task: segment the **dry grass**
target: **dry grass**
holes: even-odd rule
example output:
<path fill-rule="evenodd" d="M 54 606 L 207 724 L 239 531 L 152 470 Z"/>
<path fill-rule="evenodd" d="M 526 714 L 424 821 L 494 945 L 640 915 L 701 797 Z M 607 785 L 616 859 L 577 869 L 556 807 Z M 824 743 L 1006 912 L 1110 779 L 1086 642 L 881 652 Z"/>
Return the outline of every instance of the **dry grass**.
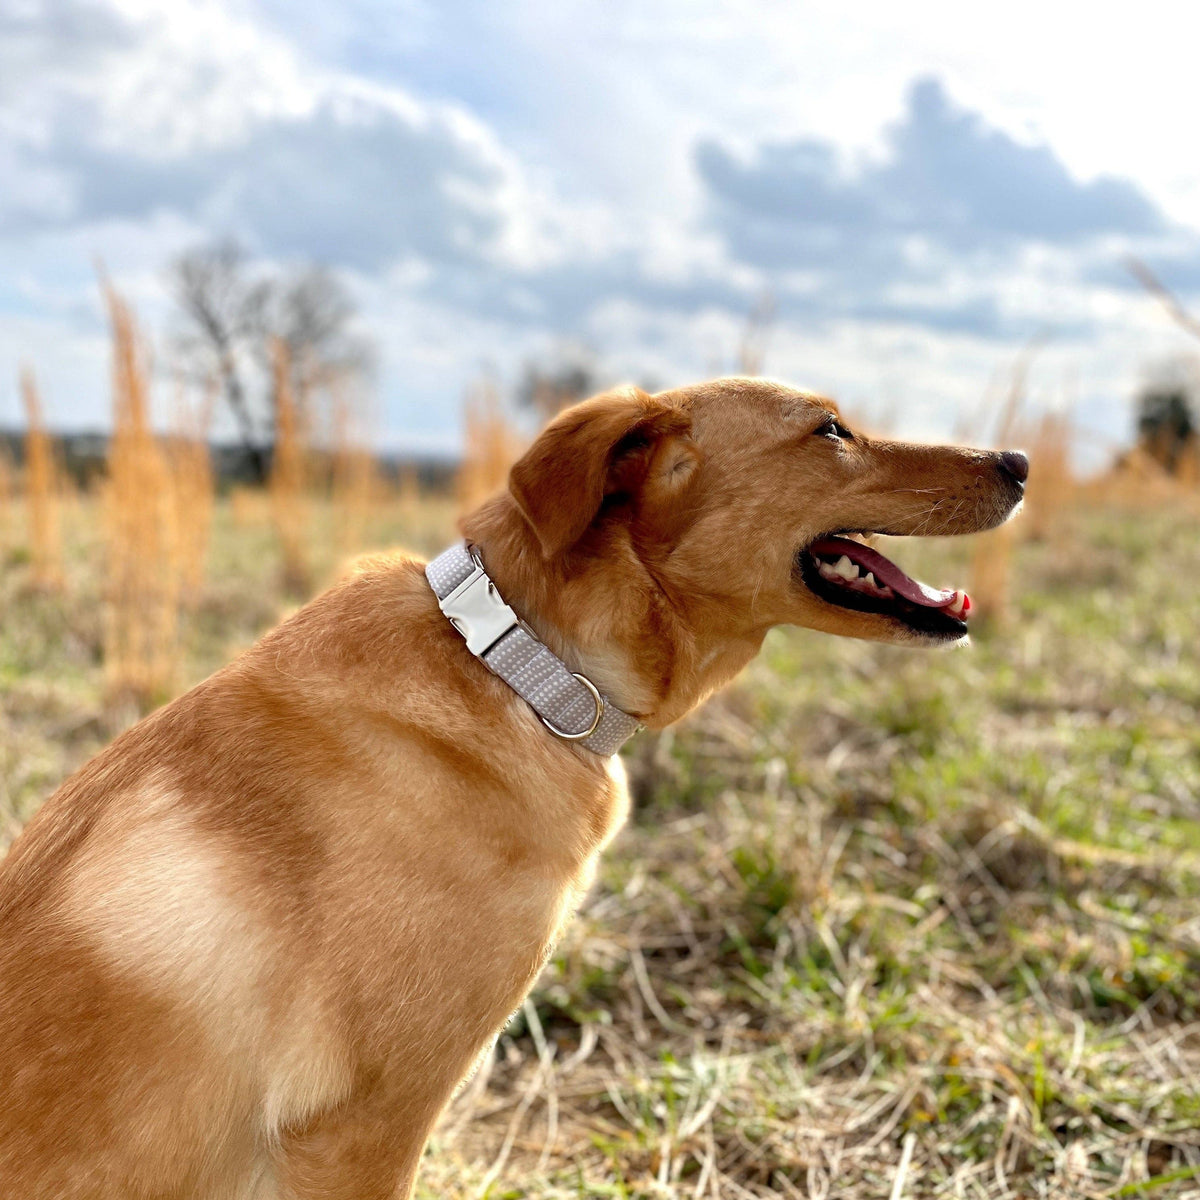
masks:
<path fill-rule="evenodd" d="M 457 1101 L 429 1155 L 420 1195 L 456 1198 L 486 1194 L 516 1197 L 1095 1197 L 1200 1195 L 1200 932 L 1199 760 L 1195 735 L 1200 674 L 1186 654 L 1190 585 L 1146 577 L 1158 559 L 1200 573 L 1200 552 L 1179 518 L 1130 521 L 1109 511 L 1077 514 L 1081 538 L 1073 550 L 1018 541 L 1012 554 L 1023 622 L 1001 638 L 982 636 L 973 652 L 931 657 L 797 633 L 776 634 L 743 683 L 678 730 L 636 743 L 631 763 L 639 813 L 606 865 L 602 883 L 483 1075 Z"/>
<path fill-rule="evenodd" d="M 44 424 L 40 399 L 32 370 L 26 369 L 21 376 L 21 391 L 26 420 L 25 459 L 25 494 L 29 533 L 29 544 L 33 565 L 32 584 L 40 590 L 54 590 L 60 587 L 63 579 L 58 484 L 52 444 Z"/>
<path fill-rule="evenodd" d="M 1011 616 L 1010 606 L 1013 552 L 1017 540 L 1015 526 L 1007 524 L 974 538 L 974 551 L 971 564 L 969 593 L 972 619 L 977 628 L 980 624 L 1005 625 Z"/>
<path fill-rule="evenodd" d="M 15 538 L 16 508 L 18 495 L 16 470 L 6 447 L 0 446 L 0 551 L 6 549 Z"/>
<path fill-rule="evenodd" d="M 345 387 L 334 390 L 331 497 L 336 529 L 336 539 L 341 554 L 348 555 L 362 547 L 370 511 L 381 496 L 382 488 L 376 460 L 360 415 L 356 413 Z"/>
<path fill-rule="evenodd" d="M 1025 510 L 1020 527 L 1025 537 L 1037 540 L 1051 537 L 1061 525 L 1062 520 L 1073 508 L 1077 483 L 1071 461 L 1072 432 L 1068 414 L 1051 412 L 1045 414 L 1034 423 L 1029 436 L 1025 440 L 1033 466 L 1026 490 Z"/>
<path fill-rule="evenodd" d="M 748 376 L 757 376 L 763 374 L 767 348 L 776 313 L 776 299 L 772 291 L 766 290 L 748 314 L 736 357 L 737 374 Z"/>
<path fill-rule="evenodd" d="M 1021 520 L 1009 523 L 974 539 L 969 588 L 975 624 L 1007 625 L 1013 614 L 1012 563 L 1018 541 L 1054 539 L 1065 528 L 1064 521 L 1075 508 L 1077 483 L 1071 463 L 1071 426 L 1067 414 L 1049 412 L 1032 423 L 1020 422 L 1014 406 L 1006 420 L 1006 427 L 998 440 L 1004 444 L 1016 443 L 1025 446 L 1032 465 Z"/>
<path fill-rule="evenodd" d="M 421 502 L 421 493 L 419 477 L 416 470 L 412 466 L 402 467 L 396 487 L 396 496 L 401 510 L 413 517 L 417 516 Z"/>
<path fill-rule="evenodd" d="M 509 469 L 523 448 L 524 442 L 507 417 L 498 391 L 494 384 L 485 380 L 474 387 L 468 394 L 464 408 L 464 440 L 463 459 L 457 479 L 457 493 L 462 511 L 470 510 L 505 486 Z"/>
<path fill-rule="evenodd" d="M 132 312 L 110 286 L 105 290 L 113 334 L 113 425 L 105 496 L 108 575 L 105 602 L 104 655 L 111 694 L 130 697 L 143 707 L 170 694 L 179 677 L 179 606 L 185 571 L 179 521 L 180 507 L 165 454 L 151 427 L 148 373 Z"/>
<path fill-rule="evenodd" d="M 1200 490 L 1200 437 L 1193 433 L 1180 453 L 1177 463 L 1176 478 L 1183 487 L 1190 490 Z"/>
<path fill-rule="evenodd" d="M 1090 502 L 1072 512 L 1072 539 L 1016 540 L 1012 553 L 1012 623 L 1004 635 L 979 633 L 970 652 L 931 655 L 780 630 L 740 682 L 675 731 L 634 740 L 627 760 L 636 796 L 635 819 L 606 858 L 600 881 L 529 1001 L 436 1133 L 418 1186 L 421 1198 L 748 1197 L 1176 1197 L 1200 1195 L 1200 807 L 1200 664 L 1191 652 L 1200 550 L 1189 514 L 1140 508 L 1132 513 Z M 66 594 L 14 606 L 29 565 L 0 571 L 0 602 L 11 615 L 0 638 L 0 802 L 13 830 L 55 783 L 115 733 L 94 663 L 95 552 L 86 500 L 70 535 L 72 573 Z M 195 681 L 250 641 L 290 601 L 279 589 L 282 551 L 264 521 L 239 527 L 221 504 L 185 677 Z M 373 507 L 365 533 L 371 546 L 403 541 L 432 551 L 449 538 L 451 507 L 423 504 L 420 527 L 403 526 L 397 504 Z M 903 544 L 895 555 L 922 577 L 951 581 L 971 557 L 968 542 Z M 333 514 L 315 503 L 315 528 L 332 544 Z"/>
<path fill-rule="evenodd" d="M 176 396 L 175 429 L 168 451 L 176 535 L 175 544 L 181 588 L 181 598 L 185 608 L 194 608 L 198 601 L 204 575 L 212 525 L 215 481 L 208 439 L 217 389 L 212 385 L 206 389 L 200 403 L 193 407 L 181 389 Z"/>
<path fill-rule="evenodd" d="M 1037 539 L 1007 526 L 1004 633 L 981 627 L 971 651 L 933 655 L 778 630 L 742 680 L 677 729 L 635 740 L 626 756 L 636 800 L 634 819 L 605 859 L 600 880 L 529 1000 L 436 1132 L 417 1187 L 421 1200 L 760 1197 L 1052 1199 L 1200 1197 L 1200 662 L 1195 654 L 1196 492 L 1131 457 L 1106 480 L 1030 489 L 1030 518 L 1046 514 Z M 68 513 L 65 589 L 27 601 L 33 562 L 11 555 L 0 570 L 0 844 L 59 782 L 134 717 L 107 705 L 98 598 L 106 587 L 94 505 L 86 497 Z M 242 493 L 218 504 L 178 686 L 198 681 L 246 645 L 289 606 L 285 547 L 268 520 L 276 494 Z M 430 553 L 451 537 L 453 504 L 383 496 L 361 509 L 361 549 L 402 543 Z M 329 578 L 344 540 L 345 503 L 322 504 L 297 487 L 306 518 L 295 526 L 313 580 Z M 919 576 L 949 583 L 972 562 L 970 540 L 906 542 L 895 556 Z M 505 426 L 487 433 L 487 401 L 476 410 L 476 489 L 501 484 L 517 443 Z M 1032 441 L 1033 481 L 1069 435 L 1057 428 Z"/>
<path fill-rule="evenodd" d="M 283 553 L 283 585 L 286 592 L 302 596 L 312 588 L 312 572 L 307 549 L 310 538 L 306 471 L 307 431 L 302 425 L 300 407 L 294 394 L 287 345 L 278 338 L 273 345 L 275 431 L 270 482 L 271 509 L 274 525 Z"/>
<path fill-rule="evenodd" d="M 271 495 L 259 488 L 238 484 L 229 489 L 229 502 L 232 519 L 236 527 L 243 530 L 271 523 Z"/>
<path fill-rule="evenodd" d="M 1085 502 L 1092 504 L 1112 504 L 1128 510 L 1147 510 L 1176 509 L 1200 515 L 1200 487 L 1191 481 L 1191 467 L 1175 475 L 1168 473 L 1157 458 L 1144 447 L 1138 446 L 1123 454 L 1109 470 L 1082 485 L 1080 491 Z"/>

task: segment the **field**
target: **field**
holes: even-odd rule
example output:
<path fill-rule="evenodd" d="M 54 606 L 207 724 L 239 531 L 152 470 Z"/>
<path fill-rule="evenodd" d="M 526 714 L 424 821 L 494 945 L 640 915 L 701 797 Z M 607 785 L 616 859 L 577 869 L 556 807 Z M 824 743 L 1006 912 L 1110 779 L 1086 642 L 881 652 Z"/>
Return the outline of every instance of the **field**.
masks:
<path fill-rule="evenodd" d="M 1011 564 L 1010 620 L 979 632 L 971 649 L 920 653 L 779 630 L 740 681 L 675 730 L 636 738 L 627 753 L 637 812 L 607 857 L 600 881 L 539 984 L 481 1072 L 465 1087 L 429 1147 L 419 1197 L 1200 1197 L 1200 656 L 1196 651 L 1200 557 L 1194 511 L 1113 509 L 1094 504 L 1066 512 L 1041 539 L 1020 541 Z M 103 549 L 95 500 L 74 498 L 64 510 L 63 588 L 35 588 L 20 506 L 0 515 L 0 842 L 6 844 L 54 786 L 140 714 L 135 701 L 105 699 Z M 218 502 L 207 570 L 185 607 L 176 691 L 205 676 L 295 606 L 262 496 Z M 451 535 L 452 505 L 393 501 L 371 507 L 363 542 L 435 550 Z M 896 546 L 899 561 L 937 584 L 969 579 L 970 541 L 933 541 Z M 314 579 L 330 580 L 337 563 L 334 511 L 314 503 L 309 531 Z"/>

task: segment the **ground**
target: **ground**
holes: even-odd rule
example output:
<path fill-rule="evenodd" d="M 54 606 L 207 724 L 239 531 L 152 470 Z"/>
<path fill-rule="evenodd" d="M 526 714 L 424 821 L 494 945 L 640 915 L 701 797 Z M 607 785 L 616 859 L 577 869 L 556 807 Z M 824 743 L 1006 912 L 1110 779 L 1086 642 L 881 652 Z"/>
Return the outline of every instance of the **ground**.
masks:
<path fill-rule="evenodd" d="M 419 1197 L 1123 1197 L 1200 1196 L 1200 663 L 1195 648 L 1200 551 L 1194 513 L 1114 511 L 1095 506 L 1066 513 L 1042 540 L 1017 545 L 1010 621 L 978 632 L 970 649 L 923 653 L 779 630 L 739 682 L 674 731 L 636 738 L 627 751 L 637 812 L 607 857 L 598 886 L 491 1061 L 462 1092 L 428 1148 Z M 94 501 L 68 506 L 65 591 L 33 590 L 17 511 L 0 535 L 0 842 L 6 842 L 56 784 L 139 714 L 135 703 L 105 701 L 102 550 Z M 177 689 L 203 677 L 300 601 L 281 595 L 279 558 L 263 506 L 219 503 L 205 584 L 190 606 Z M 451 535 L 450 505 L 380 506 L 364 540 L 434 550 Z M 961 584 L 968 574 L 969 542 L 897 544 L 896 557 L 933 583 Z M 333 514 L 314 507 L 314 577 L 330 578 L 336 558 Z"/>

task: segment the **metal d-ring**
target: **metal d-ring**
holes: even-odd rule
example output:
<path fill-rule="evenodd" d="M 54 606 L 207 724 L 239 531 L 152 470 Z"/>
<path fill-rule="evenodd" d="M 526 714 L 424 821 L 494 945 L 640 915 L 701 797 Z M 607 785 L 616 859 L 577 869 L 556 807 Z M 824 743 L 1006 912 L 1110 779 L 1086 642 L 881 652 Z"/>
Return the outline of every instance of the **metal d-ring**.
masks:
<path fill-rule="evenodd" d="M 587 677 L 581 674 L 572 672 L 573 677 L 585 686 L 593 698 L 595 705 L 595 714 L 589 729 L 579 733 L 569 733 L 558 728 L 544 716 L 538 714 L 541 721 L 552 733 L 563 740 L 574 741 L 584 740 L 594 734 L 600 723 L 603 713 L 603 701 L 597 689 Z"/>

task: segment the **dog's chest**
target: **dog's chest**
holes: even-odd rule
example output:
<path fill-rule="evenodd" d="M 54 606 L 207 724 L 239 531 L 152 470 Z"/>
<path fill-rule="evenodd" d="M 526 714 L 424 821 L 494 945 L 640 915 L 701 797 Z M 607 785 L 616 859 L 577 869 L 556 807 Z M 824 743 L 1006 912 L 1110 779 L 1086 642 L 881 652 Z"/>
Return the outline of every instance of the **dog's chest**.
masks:
<path fill-rule="evenodd" d="M 464 1006 L 463 1016 L 490 1029 L 505 1019 L 529 990 L 595 878 L 600 855 L 627 818 L 629 802 L 624 770 L 619 760 L 612 759 L 603 785 L 571 797 L 561 824 L 553 831 L 553 854 L 542 844 L 543 828 L 530 828 L 528 843 L 518 840 L 519 852 L 510 855 L 494 850 L 461 860 L 459 885 L 454 888 L 456 902 L 426 928 L 444 940 L 441 952 L 429 956 L 449 973 L 442 991 L 443 998 L 456 997 Z"/>

